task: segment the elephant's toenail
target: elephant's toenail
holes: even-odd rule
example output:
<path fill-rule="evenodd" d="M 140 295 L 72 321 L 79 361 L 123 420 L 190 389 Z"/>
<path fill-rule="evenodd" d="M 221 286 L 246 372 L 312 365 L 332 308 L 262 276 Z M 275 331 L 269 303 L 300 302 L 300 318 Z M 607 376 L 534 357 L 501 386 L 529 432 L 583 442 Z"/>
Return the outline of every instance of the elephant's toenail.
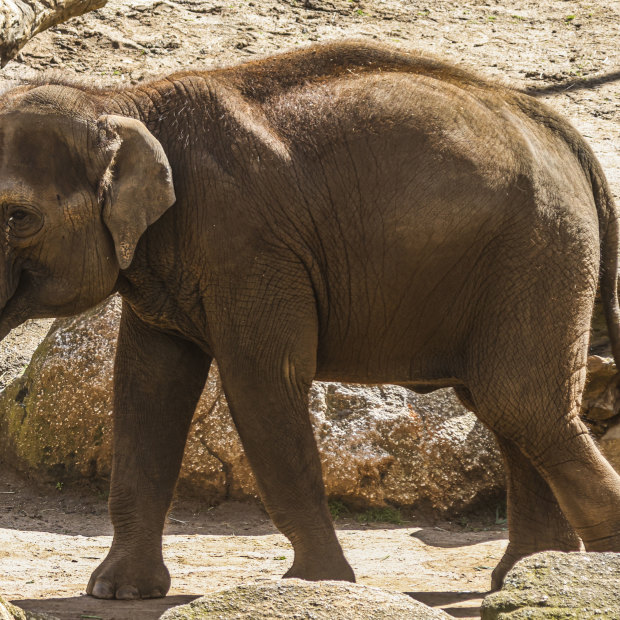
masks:
<path fill-rule="evenodd" d="M 140 594 L 138 590 L 135 586 L 127 585 L 119 588 L 116 592 L 116 598 L 123 600 L 135 600 L 140 598 Z"/>
<path fill-rule="evenodd" d="M 93 597 L 105 599 L 110 599 L 114 598 L 114 591 L 111 583 L 105 580 L 97 580 L 92 590 L 91 594 Z"/>

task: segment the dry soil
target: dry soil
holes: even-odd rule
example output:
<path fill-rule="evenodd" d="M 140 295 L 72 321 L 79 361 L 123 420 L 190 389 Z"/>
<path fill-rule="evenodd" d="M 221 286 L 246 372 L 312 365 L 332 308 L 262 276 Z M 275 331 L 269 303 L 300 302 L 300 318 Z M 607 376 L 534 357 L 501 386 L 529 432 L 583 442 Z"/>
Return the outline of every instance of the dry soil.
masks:
<path fill-rule="evenodd" d="M 0 593 L 14 603 L 28 610 L 49 612 L 65 620 L 94 617 L 109 620 L 156 619 L 169 606 L 181 604 L 207 592 L 248 582 L 278 579 L 292 562 L 292 551 L 288 541 L 277 532 L 260 506 L 229 502 L 214 508 L 195 502 L 177 502 L 169 515 L 164 542 L 164 557 L 173 579 L 170 596 L 163 599 L 137 602 L 101 601 L 84 595 L 89 575 L 105 555 L 110 544 L 112 531 L 107 514 L 104 489 L 98 492 L 91 487 L 73 488 L 37 485 L 4 468 L 0 485 Z M 438 521 L 417 516 L 404 516 L 401 524 L 367 522 L 361 515 L 340 517 L 336 521 L 339 537 L 360 583 L 407 593 L 424 603 L 444 609 L 457 617 L 479 617 L 478 608 L 489 586 L 491 570 L 500 558 L 506 543 L 505 525 L 497 524 L 493 506 L 485 513 L 461 518 L 454 522 Z"/>

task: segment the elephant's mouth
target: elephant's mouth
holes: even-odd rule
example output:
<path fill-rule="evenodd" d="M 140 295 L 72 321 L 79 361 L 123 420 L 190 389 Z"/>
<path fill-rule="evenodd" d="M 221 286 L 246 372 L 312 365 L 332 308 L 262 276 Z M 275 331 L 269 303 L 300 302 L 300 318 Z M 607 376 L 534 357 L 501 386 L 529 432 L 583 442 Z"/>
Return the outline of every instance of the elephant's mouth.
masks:
<path fill-rule="evenodd" d="M 12 329 L 19 326 L 31 317 L 28 314 L 28 304 L 26 300 L 25 288 L 23 284 L 23 279 L 19 278 L 11 293 L 7 296 L 7 300 L 0 311 L 0 341 L 6 337 Z"/>

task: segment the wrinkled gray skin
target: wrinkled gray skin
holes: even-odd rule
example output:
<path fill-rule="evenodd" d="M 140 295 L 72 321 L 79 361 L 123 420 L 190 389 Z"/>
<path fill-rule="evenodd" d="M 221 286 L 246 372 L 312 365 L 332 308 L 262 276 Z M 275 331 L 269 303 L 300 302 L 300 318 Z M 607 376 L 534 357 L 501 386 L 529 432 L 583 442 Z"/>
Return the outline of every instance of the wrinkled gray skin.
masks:
<path fill-rule="evenodd" d="M 325 498 L 320 463 L 307 412 L 307 392 L 313 379 L 405 385 L 423 391 L 454 385 L 460 397 L 497 436 L 508 468 L 510 544 L 492 579 L 496 588 L 516 559 L 543 549 L 620 551 L 620 478 L 602 457 L 577 415 L 584 380 L 590 317 L 599 280 L 616 359 L 619 351 L 617 290 L 618 218 L 601 169 L 584 141 L 569 124 L 529 97 L 498 87 L 436 60 L 356 43 L 316 47 L 228 69 L 182 73 L 128 90 L 110 91 L 44 82 L 17 87 L 0 98 L 0 188 L 2 221 L 1 335 L 30 317 L 65 316 L 85 310 L 118 290 L 124 299 L 115 372 L 115 429 L 110 511 L 115 531 L 111 552 L 89 580 L 88 593 L 101 598 L 163 597 L 171 583 L 161 553 L 162 528 L 177 477 L 189 425 L 212 359 L 216 358 L 231 411 L 271 518 L 294 545 L 295 560 L 287 575 L 309 579 L 355 579 L 334 533 Z"/>

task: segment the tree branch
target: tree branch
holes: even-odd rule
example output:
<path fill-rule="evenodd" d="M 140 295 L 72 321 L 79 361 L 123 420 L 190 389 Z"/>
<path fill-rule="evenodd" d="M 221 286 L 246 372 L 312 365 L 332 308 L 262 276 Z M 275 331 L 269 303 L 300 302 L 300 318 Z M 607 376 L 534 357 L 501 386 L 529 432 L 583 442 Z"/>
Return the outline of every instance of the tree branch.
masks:
<path fill-rule="evenodd" d="M 33 36 L 55 25 L 66 21 L 71 18 L 102 7 L 106 4 L 107 0 L 0 0 L 0 67 L 4 67 Z"/>

